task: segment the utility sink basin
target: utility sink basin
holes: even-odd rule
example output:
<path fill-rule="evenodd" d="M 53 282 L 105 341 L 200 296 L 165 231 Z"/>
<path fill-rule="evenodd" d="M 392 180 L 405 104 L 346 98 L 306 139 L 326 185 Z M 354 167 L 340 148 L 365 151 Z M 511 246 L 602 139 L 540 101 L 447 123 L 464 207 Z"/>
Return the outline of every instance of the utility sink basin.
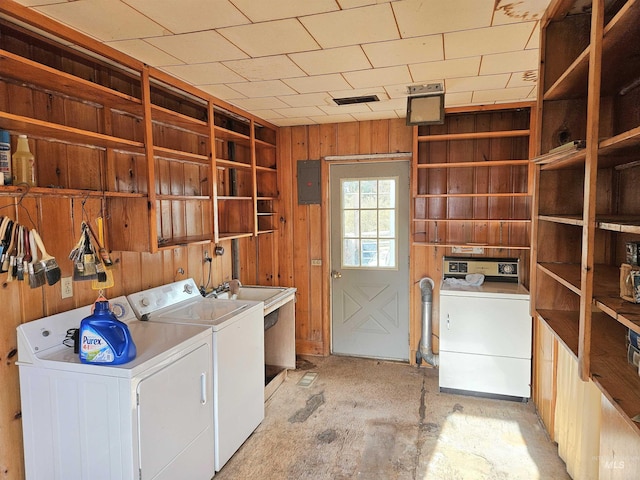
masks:
<path fill-rule="evenodd" d="M 291 300 L 297 288 L 289 287 L 258 286 L 244 285 L 239 288 L 239 293 L 232 295 L 227 292 L 218 295 L 217 298 L 227 298 L 240 300 L 257 301 L 262 301 L 264 304 L 265 330 L 274 325 L 278 318 L 277 311 L 280 307 Z"/>

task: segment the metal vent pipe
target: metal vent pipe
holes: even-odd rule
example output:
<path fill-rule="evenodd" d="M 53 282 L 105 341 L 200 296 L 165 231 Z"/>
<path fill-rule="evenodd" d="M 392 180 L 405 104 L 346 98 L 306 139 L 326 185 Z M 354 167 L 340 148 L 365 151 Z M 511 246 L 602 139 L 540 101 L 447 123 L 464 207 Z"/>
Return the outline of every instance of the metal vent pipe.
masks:
<path fill-rule="evenodd" d="M 419 285 L 421 291 L 422 309 L 422 329 L 419 347 L 416 353 L 416 361 L 417 365 L 421 364 L 423 360 L 434 367 L 438 367 L 439 363 L 439 355 L 433 353 L 432 344 L 432 310 L 434 282 L 430 277 L 425 277 L 420 280 Z"/>

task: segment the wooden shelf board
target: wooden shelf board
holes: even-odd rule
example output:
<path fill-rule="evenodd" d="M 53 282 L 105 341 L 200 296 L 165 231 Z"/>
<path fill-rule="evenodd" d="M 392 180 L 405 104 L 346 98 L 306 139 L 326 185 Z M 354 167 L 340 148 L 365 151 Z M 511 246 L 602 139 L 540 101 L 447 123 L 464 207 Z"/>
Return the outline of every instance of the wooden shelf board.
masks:
<path fill-rule="evenodd" d="M 227 201 L 249 201 L 253 200 L 253 197 L 247 196 L 216 196 L 217 200 Z"/>
<path fill-rule="evenodd" d="M 637 25 L 640 24 L 640 6 L 636 0 L 626 2 L 604 28 L 602 47 L 602 72 L 607 72 L 607 75 L 602 75 L 601 91 L 603 95 L 613 95 L 618 94 L 619 90 L 637 79 L 637 58 L 640 53 L 640 48 Z"/>
<path fill-rule="evenodd" d="M 267 230 L 258 230 L 257 234 L 259 235 L 264 234 L 273 233 L 277 231 L 278 230 L 273 229 L 269 229 Z"/>
<path fill-rule="evenodd" d="M 157 105 L 151 105 L 152 113 L 152 121 L 168 125 L 174 127 L 180 127 L 188 131 L 191 131 L 198 134 L 208 136 L 209 132 L 207 122 Z"/>
<path fill-rule="evenodd" d="M 533 159 L 533 162 L 539 165 L 541 170 L 551 170 L 576 167 L 584 163 L 586 156 L 586 149 L 574 147 L 567 150 L 552 152 L 539 156 Z"/>
<path fill-rule="evenodd" d="M 195 200 L 202 201 L 210 201 L 211 197 L 210 196 L 196 195 L 181 195 L 159 194 L 155 195 L 156 200 L 182 201 L 191 201 Z"/>
<path fill-rule="evenodd" d="M 143 151 L 145 147 L 143 143 L 79 129 L 12 114 L 0 111 L 0 128 L 11 131 L 16 134 L 27 132 L 31 138 L 40 138 L 56 142 L 84 145 L 91 147 L 114 148 L 123 148 Z"/>
<path fill-rule="evenodd" d="M 4 50 L 0 50 L 0 71 L 4 72 L 3 76 L 23 82 L 27 79 L 31 79 L 30 83 L 39 87 L 61 93 L 75 99 L 82 100 L 131 113 L 137 116 L 142 116 L 143 112 L 141 100 L 89 81 L 19 56 Z"/>
<path fill-rule="evenodd" d="M 577 360 L 578 356 L 579 320 L 579 311 L 538 310 L 536 313 L 541 320 L 547 324 L 557 338 L 573 355 Z"/>
<path fill-rule="evenodd" d="M 146 193 L 111 192 L 107 191 L 101 191 L 63 188 L 41 187 L 34 186 L 29 188 L 27 196 L 45 196 L 68 197 L 78 197 L 83 198 L 88 197 L 113 198 L 117 197 L 124 198 L 141 198 L 148 197 Z M 25 190 L 23 186 L 0 186 L 0 195 L 13 196 L 19 196 L 23 195 Z"/>
<path fill-rule="evenodd" d="M 237 142 L 246 145 L 250 145 L 250 137 L 247 135 L 229 130 L 223 127 L 215 126 L 214 129 L 215 138 L 220 140 Z"/>
<path fill-rule="evenodd" d="M 596 215 L 596 226 L 601 229 L 625 233 L 640 234 L 640 216 L 628 216 L 618 215 L 614 216 Z"/>
<path fill-rule="evenodd" d="M 562 224 L 577 226 L 582 226 L 583 222 L 582 215 L 538 215 L 538 220 L 543 221 Z"/>
<path fill-rule="evenodd" d="M 487 161 L 440 163 L 432 163 L 422 164 L 420 163 L 416 164 L 418 169 L 453 168 L 474 168 L 485 167 L 508 166 L 513 166 L 528 165 L 530 160 L 487 160 Z"/>
<path fill-rule="evenodd" d="M 261 172 L 270 173 L 277 173 L 277 169 L 272 167 L 268 167 L 259 165 L 256 165 L 256 170 Z"/>
<path fill-rule="evenodd" d="M 418 142 L 443 141 L 453 141 L 458 140 L 479 139 L 503 138 L 514 137 L 524 137 L 530 135 L 530 129 L 522 129 L 520 130 L 490 131 L 482 132 L 457 133 L 429 135 L 419 135 L 417 138 Z"/>
<path fill-rule="evenodd" d="M 471 198 L 494 197 L 530 197 L 531 195 L 525 192 L 519 192 L 515 193 L 470 193 L 448 194 L 441 193 L 431 194 L 418 194 L 413 198 L 462 198 L 466 197 Z"/>
<path fill-rule="evenodd" d="M 160 239 L 158 241 L 158 250 L 163 250 L 176 248 L 181 247 L 188 245 L 202 244 L 211 243 L 213 234 L 207 234 L 209 235 L 204 235 L 184 237 L 178 237 L 164 240 Z"/>
<path fill-rule="evenodd" d="M 276 144 L 268 142 L 267 141 L 256 138 L 255 139 L 255 146 L 258 148 L 272 149 L 276 148 Z"/>
<path fill-rule="evenodd" d="M 413 222 L 433 222 L 456 223 L 462 223 L 466 222 L 475 223 L 526 223 L 531 223 L 531 219 L 454 219 L 448 218 L 444 219 L 422 218 L 413 218 Z"/>
<path fill-rule="evenodd" d="M 441 242 L 434 242 L 422 241 L 417 239 L 412 242 L 412 245 L 417 246 L 442 247 L 445 248 L 460 247 L 464 248 L 477 247 L 488 249 L 515 250 L 529 250 L 531 246 L 525 245 L 498 245 L 492 244 L 470 243 Z M 417 237 L 415 234 L 413 238 Z"/>
<path fill-rule="evenodd" d="M 219 168 L 230 168 L 251 169 L 253 165 L 234 161 L 223 159 L 216 158 L 216 166 Z"/>
<path fill-rule="evenodd" d="M 154 153 L 154 157 L 163 158 L 167 158 L 175 160 L 179 160 L 197 163 L 202 164 L 208 164 L 210 161 L 209 157 L 205 155 L 196 154 L 188 152 L 176 150 L 158 146 L 153 146 Z"/>
<path fill-rule="evenodd" d="M 617 296 L 606 296 L 598 294 L 594 299 L 594 304 L 605 313 L 626 327 L 640 333 L 640 304 L 635 304 L 627 301 Z"/>
<path fill-rule="evenodd" d="M 590 47 L 588 46 L 574 61 L 556 81 L 546 91 L 543 96 L 543 101 L 556 100 L 568 98 L 572 98 L 585 97 L 587 93 L 588 80 L 589 58 Z"/>
<path fill-rule="evenodd" d="M 277 214 L 274 212 L 257 212 L 256 215 L 261 216 L 273 216 Z"/>
<path fill-rule="evenodd" d="M 640 125 L 630 130 L 600 141 L 599 146 L 599 154 L 607 155 L 616 153 L 624 150 L 628 148 L 637 148 L 640 144 Z"/>
<path fill-rule="evenodd" d="M 254 235 L 253 232 L 220 232 L 218 235 L 219 240 L 226 240 L 240 238 L 250 237 Z"/>
<path fill-rule="evenodd" d="M 640 425 L 631 420 L 634 416 L 640 414 L 640 379 L 637 368 L 627 362 L 627 351 L 625 343 L 626 328 L 603 314 L 592 314 L 591 376 L 593 381 L 627 421 L 631 425 L 640 433 Z"/>
<path fill-rule="evenodd" d="M 581 291 L 580 287 L 581 283 L 580 268 L 580 264 L 556 263 L 537 263 L 537 269 L 543 272 L 563 285 L 577 295 L 581 295 Z"/>

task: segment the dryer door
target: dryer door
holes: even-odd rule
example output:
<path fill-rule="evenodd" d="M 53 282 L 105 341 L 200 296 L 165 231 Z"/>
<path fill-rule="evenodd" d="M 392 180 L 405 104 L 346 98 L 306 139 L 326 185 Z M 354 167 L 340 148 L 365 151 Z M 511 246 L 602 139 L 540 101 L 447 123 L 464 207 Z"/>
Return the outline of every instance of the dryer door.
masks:
<path fill-rule="evenodd" d="M 204 344 L 152 375 L 142 380 L 137 387 L 138 399 L 139 464 L 141 471 L 140 478 L 149 480 L 185 478 L 194 479 L 209 479 L 215 474 L 214 461 L 213 399 L 211 376 L 212 364 L 211 345 Z"/>

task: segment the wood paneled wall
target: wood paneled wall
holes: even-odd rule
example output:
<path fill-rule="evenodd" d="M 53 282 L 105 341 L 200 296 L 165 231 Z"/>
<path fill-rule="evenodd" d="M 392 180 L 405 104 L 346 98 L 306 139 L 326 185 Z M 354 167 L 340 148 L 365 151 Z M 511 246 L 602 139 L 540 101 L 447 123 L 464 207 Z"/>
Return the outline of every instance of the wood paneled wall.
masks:
<path fill-rule="evenodd" d="M 32 289 L 25 282 L 7 281 L 7 274 L 0 274 L 0 307 L 2 311 L 0 318 L 0 479 L 24 479 L 20 400 L 17 361 L 17 344 L 16 329 L 18 325 L 42 317 L 92 303 L 97 297 L 97 292 L 92 290 L 90 281 L 73 282 L 74 294 L 72 298 L 62 299 L 60 282 L 54 285 Z M 78 240 L 82 220 L 92 221 L 102 212 L 102 199 L 59 198 L 26 196 L 18 207 L 16 198 L 0 197 L 0 215 L 10 216 L 26 227 L 38 228 L 48 252 L 55 257 L 64 277 L 73 275 L 73 265 L 67 256 Z M 198 285 L 207 281 L 208 268 L 203 261 L 204 249 L 213 255 L 213 244 L 204 244 L 162 251 L 155 254 L 124 252 L 112 252 L 111 256 L 116 266 L 112 269 L 116 286 L 104 292 L 108 299 L 182 279 L 193 277 Z M 221 256 L 214 256 L 211 281 L 214 286 L 231 279 L 231 242 L 224 242 L 225 254 Z"/>
<path fill-rule="evenodd" d="M 278 149 L 279 153 L 278 166 L 280 193 L 278 237 L 279 241 L 279 266 L 278 281 L 280 285 L 297 287 L 296 320 L 296 349 L 298 354 L 312 354 L 325 355 L 330 352 L 329 326 L 330 322 L 329 257 L 328 234 L 328 165 L 323 160 L 322 169 L 322 203 L 312 205 L 298 205 L 296 172 L 298 160 L 320 160 L 327 156 L 408 152 L 412 150 L 412 128 L 405 125 L 404 119 L 397 119 L 308 126 L 284 127 L 279 130 Z"/>

